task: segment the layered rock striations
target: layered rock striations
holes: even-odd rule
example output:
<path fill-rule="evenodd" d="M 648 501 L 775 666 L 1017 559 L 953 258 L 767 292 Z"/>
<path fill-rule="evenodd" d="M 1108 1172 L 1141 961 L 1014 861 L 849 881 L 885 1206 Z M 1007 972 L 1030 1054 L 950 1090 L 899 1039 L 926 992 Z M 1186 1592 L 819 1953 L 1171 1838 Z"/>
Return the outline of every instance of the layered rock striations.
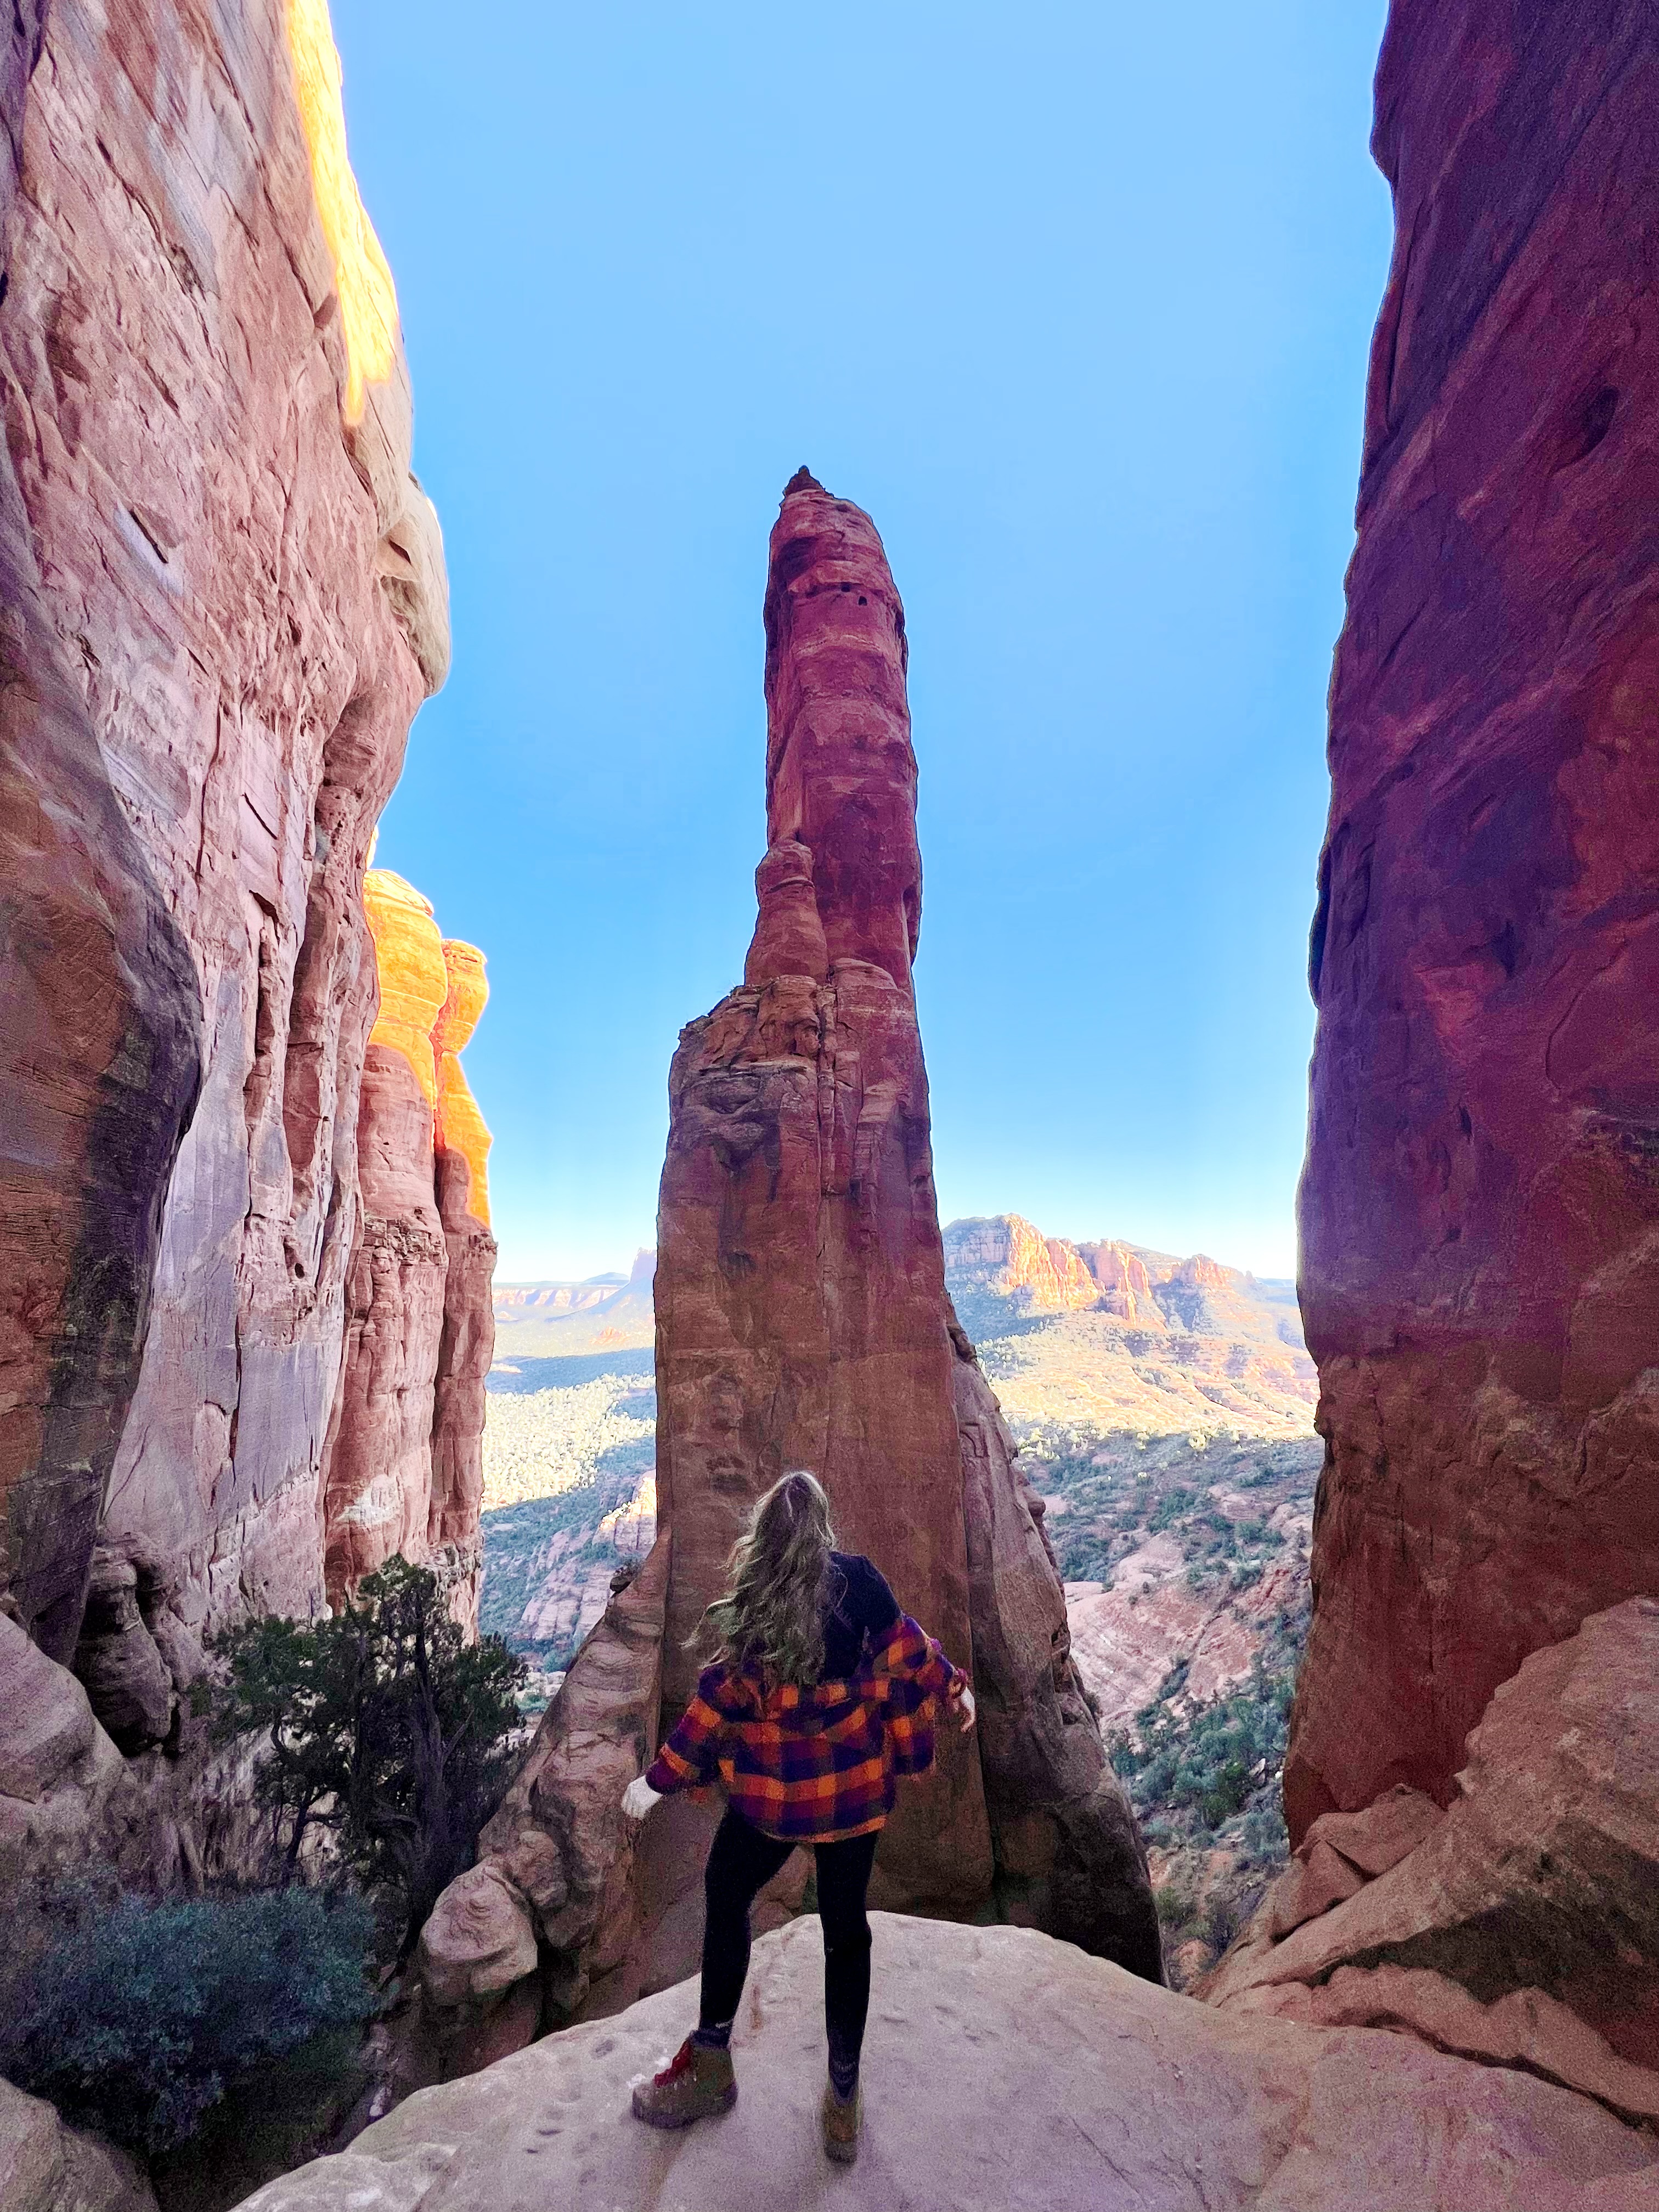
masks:
<path fill-rule="evenodd" d="M 900 1600 L 964 1664 L 971 1656 L 966 1546 L 940 1240 L 933 1194 L 927 1085 L 910 981 L 921 896 L 902 611 L 874 528 L 860 510 L 799 479 L 774 528 L 766 608 L 768 854 L 756 872 L 759 913 L 741 988 L 684 1032 L 670 1073 L 670 1135 L 660 1198 L 657 1267 L 659 1518 L 676 1536 L 668 1594 L 664 1698 L 671 1715 L 687 1701 L 698 1662 L 688 1645 L 751 1503 L 788 1467 L 812 1467 L 829 1487 L 843 1541 L 879 1560 Z M 935 1779 L 905 1798 L 884 1848 L 882 1871 L 902 1900 L 968 1908 L 990 1889 L 992 1851 L 975 1746 L 950 1741 Z"/>
<path fill-rule="evenodd" d="M 951 1311 L 931 1168 L 927 1088 L 910 977 L 921 912 L 903 611 L 873 525 L 802 472 L 787 489 L 772 538 L 766 611 L 768 852 L 756 874 L 759 913 L 742 988 L 684 1032 L 670 1074 L 671 1130 L 661 1194 L 657 1274 L 659 1518 L 675 1541 L 667 1602 L 663 1713 L 671 1719 L 689 1693 L 696 1660 L 686 1647 L 750 1504 L 787 1468 L 808 1465 L 825 1480 L 844 1540 L 879 1561 L 904 1605 L 974 1670 L 982 1698 L 978 1736 L 946 1742 L 938 1777 L 902 1800 L 878 1861 L 883 1895 L 943 1911 L 972 1911 L 1000 1887 L 1019 1909 L 1158 1972 L 1139 1845 L 1071 1660 L 1061 1587 L 992 1396 Z"/>
<path fill-rule="evenodd" d="M 436 517 L 410 471 L 410 403 L 392 283 L 346 162 L 338 70 L 323 0 L 259 0 L 231 16 L 147 0 L 112 11 L 68 0 L 8 19 L 1 185 L 9 203 L 0 326 L 0 551 L 5 599 L 0 714 L 0 1130 L 1 1601 L 52 1662 L 75 1664 L 95 1718 L 161 1789 L 203 1635 L 249 1608 L 307 1612 L 323 1600 L 323 1453 L 341 1372 L 349 1272 L 359 1229 L 358 1096 L 377 986 L 360 890 L 374 823 L 398 775 L 411 715 L 447 665 L 447 592 Z M 10 1841 L 71 1833 L 70 1765 L 43 1796 L 28 1782 L 27 1715 L 0 1730 L 0 1833 Z"/>
<path fill-rule="evenodd" d="M 1376 152 L 1395 192 L 1395 253 L 1372 357 L 1356 546 L 1332 690 L 1332 801 L 1311 951 L 1318 1019 L 1302 1218 L 1302 1303 L 1328 1446 L 1312 1560 L 1316 1603 L 1285 1783 L 1291 1830 L 1404 1784 L 1448 1802 L 1468 1729 L 1529 1652 L 1572 1635 L 1586 1615 L 1658 1587 L 1659 1060 L 1652 1010 L 1659 963 L 1659 798 L 1651 732 L 1659 699 L 1652 424 L 1659 410 L 1659 302 L 1650 280 L 1650 181 L 1659 155 L 1659 64 L 1649 11 L 1630 0 L 1520 13 L 1493 0 L 1397 1 L 1378 70 Z"/>
<path fill-rule="evenodd" d="M 362 1209 L 350 1270 L 339 1391 L 327 1449 L 324 1519 L 328 1594 L 336 1600 L 395 1553 L 434 1564 L 452 1584 L 452 1605 L 465 1624 L 476 1627 L 480 1565 L 478 1538 L 484 1383 L 494 1346 L 490 1286 L 496 1247 L 489 1233 L 485 1164 L 489 1139 L 457 1056 L 474 1030 L 488 994 L 477 948 L 441 938 L 429 902 L 392 871 L 371 869 L 363 885 L 379 981 L 379 1011 L 368 1042 L 360 1096 L 358 1138 Z"/>

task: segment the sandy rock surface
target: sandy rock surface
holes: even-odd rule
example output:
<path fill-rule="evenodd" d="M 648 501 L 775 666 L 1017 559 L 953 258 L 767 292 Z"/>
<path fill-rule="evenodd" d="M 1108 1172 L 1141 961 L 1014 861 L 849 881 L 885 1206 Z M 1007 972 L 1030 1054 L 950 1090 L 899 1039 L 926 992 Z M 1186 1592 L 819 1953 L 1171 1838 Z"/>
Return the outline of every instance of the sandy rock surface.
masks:
<path fill-rule="evenodd" d="M 1371 2212 L 1409 2206 L 1413 2212 L 1630 2212 L 1659 2204 L 1659 2146 L 1588 2100 L 1516 2071 L 1443 2057 L 1400 2034 L 1227 2018 L 1030 1930 L 980 1929 L 877 1915 L 874 1991 L 866 2058 L 866 2137 L 857 2165 L 836 2171 L 823 2160 L 816 2124 L 824 2066 L 817 1923 L 805 1919 L 759 1942 L 734 2046 L 741 2094 L 734 2112 L 676 2136 L 652 2133 L 629 2116 L 629 2084 L 672 2050 L 695 2017 L 695 1988 L 685 1984 L 606 2021 L 549 2039 L 470 2079 L 420 2094 L 359 2138 L 349 2154 L 303 2168 L 247 2200 L 258 2212 L 761 2212 L 823 2204 L 885 2212 Z"/>

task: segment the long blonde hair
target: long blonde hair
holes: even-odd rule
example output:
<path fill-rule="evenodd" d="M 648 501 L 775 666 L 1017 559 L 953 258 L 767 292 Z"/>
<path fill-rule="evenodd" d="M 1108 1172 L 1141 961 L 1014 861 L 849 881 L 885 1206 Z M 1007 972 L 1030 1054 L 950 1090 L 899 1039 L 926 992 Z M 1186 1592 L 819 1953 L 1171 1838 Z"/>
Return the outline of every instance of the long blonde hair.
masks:
<path fill-rule="evenodd" d="M 811 1472 L 796 1471 L 785 1474 L 758 1502 L 728 1562 L 728 1590 L 707 1608 L 694 1639 L 735 1669 L 758 1670 L 768 1688 L 789 1684 L 809 1688 L 820 1680 L 825 1658 L 822 1611 L 830 1577 L 835 1538 L 825 1491 Z"/>

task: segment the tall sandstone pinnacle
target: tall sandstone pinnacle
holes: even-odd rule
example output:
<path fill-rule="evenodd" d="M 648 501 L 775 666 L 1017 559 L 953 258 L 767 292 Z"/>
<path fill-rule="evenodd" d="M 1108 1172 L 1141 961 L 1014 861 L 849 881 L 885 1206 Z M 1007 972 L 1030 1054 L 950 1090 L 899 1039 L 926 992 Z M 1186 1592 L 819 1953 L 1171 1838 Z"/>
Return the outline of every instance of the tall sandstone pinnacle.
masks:
<path fill-rule="evenodd" d="M 449 1586 L 452 1608 L 464 1626 L 476 1630 L 481 1562 L 478 1530 L 485 1381 L 494 1347 L 490 1286 L 496 1249 L 489 1232 L 485 1162 L 490 1139 L 459 1062 L 489 995 L 478 949 L 441 938 L 429 902 L 393 871 L 374 868 L 364 878 L 364 902 L 375 950 L 380 1006 L 367 1048 L 357 1117 L 362 1212 L 348 1282 L 346 1328 L 340 1383 L 326 1452 L 324 1511 L 327 1591 L 334 1601 L 394 1553 L 434 1565 Z"/>
<path fill-rule="evenodd" d="M 768 849 L 757 871 L 758 915 L 741 986 L 684 1032 L 672 1062 L 657 1252 L 658 1540 L 582 1645 L 483 1843 L 482 1863 L 446 1891 L 421 1937 L 419 1967 L 454 2070 L 465 2070 L 584 2012 L 608 2013 L 696 1969 L 703 1857 L 718 1808 L 672 1797 L 630 1838 L 619 1801 L 688 1700 L 700 1662 L 689 1645 L 751 1505 L 782 1472 L 808 1466 L 825 1480 L 842 1542 L 874 1558 L 904 1605 L 973 1675 L 979 1710 L 974 1735 L 942 1730 L 937 1772 L 904 1788 L 879 1848 L 872 1893 L 878 1903 L 964 1919 L 988 1912 L 1065 1937 L 1161 1982 L 1161 1948 L 1143 1847 L 1071 1655 L 1064 1598 L 1037 1500 L 1019 1477 L 1010 1434 L 949 1303 L 932 1175 L 927 1088 L 910 977 L 921 911 L 903 612 L 874 526 L 802 471 L 787 486 L 773 536 L 766 607 Z M 806 1869 L 799 1854 L 757 1904 L 758 1927 L 799 1909 Z"/>
<path fill-rule="evenodd" d="M 436 514 L 411 472 L 411 401 L 392 280 L 352 179 L 325 0 L 252 0 L 227 14 L 175 0 L 23 2 L 0 28 L 0 1614 L 33 1692 L 0 1705 L 0 1893 L 48 1859 L 101 1848 L 96 1804 L 120 1802 L 136 1878 L 231 1866 L 236 1807 L 212 1802 L 182 1698 L 209 1633 L 251 1611 L 311 1612 L 325 1601 L 325 1446 L 342 1375 L 349 1276 L 362 1219 L 359 1099 L 376 985 L 361 889 L 374 823 L 398 775 L 411 718 L 448 665 L 447 592 Z M 87 1742 L 43 1780 L 28 1733 L 51 1697 L 86 1720 Z M 439 1244 L 467 1231 L 438 1199 Z"/>
<path fill-rule="evenodd" d="M 765 607 L 768 850 L 756 873 L 759 912 L 742 987 L 684 1033 L 670 1073 L 671 1127 L 660 1198 L 657 1274 L 659 1516 L 672 1540 L 663 1665 L 663 1723 L 670 1723 L 690 1694 L 696 1662 L 687 1646 L 751 1504 L 789 1467 L 811 1467 L 826 1482 L 842 1541 L 878 1560 L 901 1600 L 973 1674 L 981 1698 L 977 1734 L 945 1736 L 936 1776 L 902 1796 L 878 1858 L 878 1893 L 887 1901 L 947 1912 L 973 1912 L 995 1895 L 1009 1911 L 1158 1974 L 1158 1941 L 1140 1845 L 1069 1655 L 1063 1595 L 1035 1501 L 1014 1470 L 1012 1443 L 949 1304 L 932 1172 L 928 1093 L 911 981 L 922 902 L 903 611 L 872 522 L 802 471 L 787 488 L 772 537 Z"/>
<path fill-rule="evenodd" d="M 1655 423 L 1659 421 L 1659 296 L 1652 285 L 1652 180 L 1659 167 L 1659 62 L 1650 9 L 1631 0 L 1520 10 L 1494 0 L 1395 1 L 1377 76 L 1376 155 L 1394 190 L 1397 244 L 1372 356 L 1356 546 L 1332 689 L 1332 800 L 1311 951 L 1318 1022 L 1302 1212 L 1302 1305 L 1328 1443 L 1314 1540 L 1315 1608 L 1285 1784 L 1291 1832 L 1401 1783 L 1449 1803 L 1469 1729 L 1529 1652 L 1572 1636 L 1586 1616 L 1659 1587 L 1659 641 Z"/>

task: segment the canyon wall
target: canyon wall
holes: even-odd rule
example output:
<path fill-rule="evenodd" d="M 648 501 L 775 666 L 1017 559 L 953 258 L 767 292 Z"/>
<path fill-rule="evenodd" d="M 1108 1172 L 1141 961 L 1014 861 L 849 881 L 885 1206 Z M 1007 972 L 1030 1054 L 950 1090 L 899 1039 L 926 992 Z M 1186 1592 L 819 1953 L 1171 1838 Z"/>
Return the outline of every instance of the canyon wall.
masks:
<path fill-rule="evenodd" d="M 1652 284 L 1652 180 L 1659 158 L 1659 46 L 1640 0 L 1590 0 L 1569 10 L 1482 0 L 1395 0 L 1377 75 L 1375 152 L 1394 190 L 1397 243 L 1371 361 L 1356 546 L 1331 695 L 1332 802 L 1311 950 L 1318 1018 L 1302 1221 L 1302 1303 L 1328 1445 L 1312 1553 L 1316 1607 L 1285 1782 L 1291 1831 L 1401 1784 L 1448 1804 L 1470 1728 L 1530 1652 L 1572 1637 L 1587 1616 L 1659 1588 L 1659 795 L 1652 735 L 1659 708 L 1659 298 Z"/>
<path fill-rule="evenodd" d="M 339 1386 L 352 1255 L 360 1243 L 359 1093 L 377 988 L 361 890 L 374 823 L 398 773 L 411 716 L 447 667 L 447 590 L 436 515 L 410 471 L 410 399 L 392 283 L 346 161 L 338 70 L 323 0 L 256 0 L 206 13 L 169 0 L 59 1 L 11 15 L 4 81 L 5 286 L 0 301 L 0 1606 L 50 1662 L 75 1666 L 97 1717 L 90 1759 L 111 1735 L 136 1759 L 177 1749 L 182 1689 L 212 1628 L 252 1608 L 307 1613 L 323 1601 L 325 1443 Z M 0 1828 L 8 1842 L 49 1828 L 40 1772 L 0 1742 Z"/>

